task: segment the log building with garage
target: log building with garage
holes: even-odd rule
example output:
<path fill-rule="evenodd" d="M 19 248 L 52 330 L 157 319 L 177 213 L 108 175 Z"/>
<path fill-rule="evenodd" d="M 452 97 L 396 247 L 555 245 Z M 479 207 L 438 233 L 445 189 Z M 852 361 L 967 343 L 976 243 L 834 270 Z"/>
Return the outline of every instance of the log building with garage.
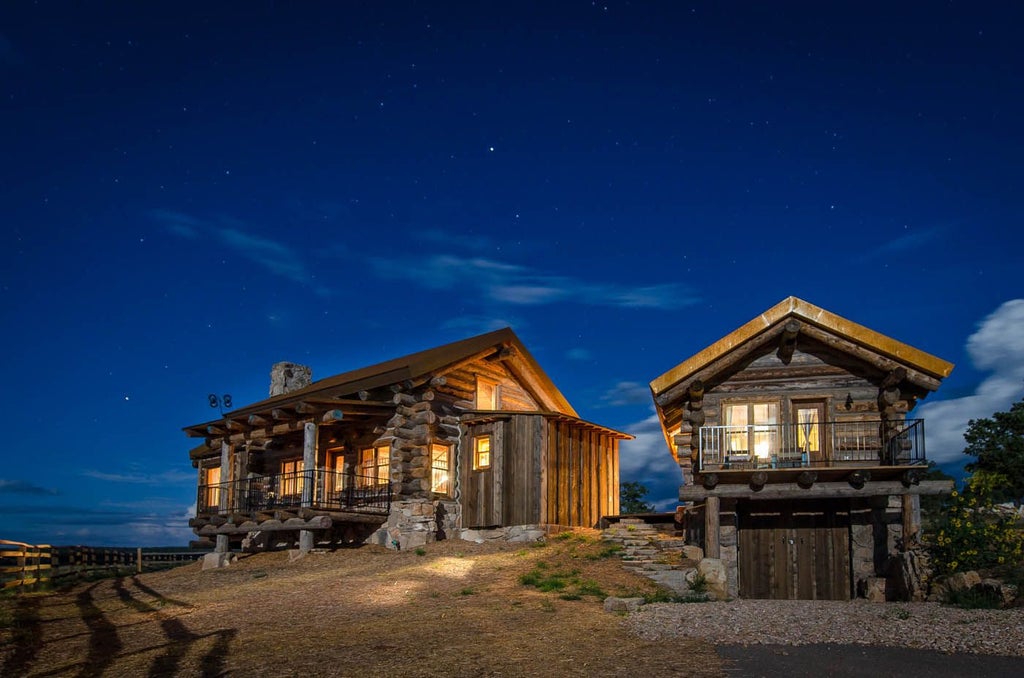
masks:
<path fill-rule="evenodd" d="M 297 543 L 301 551 L 318 545 L 370 542 L 403 549 L 450 537 L 520 537 L 557 526 L 596 526 L 602 516 L 619 512 L 618 442 L 631 436 L 581 419 L 511 330 L 507 328 L 313 382 L 308 368 L 290 363 L 274 365 L 270 398 L 223 414 L 222 418 L 184 428 L 187 435 L 203 440 L 189 455 L 198 473 L 197 516 L 190 522 L 201 543 L 225 553 L 231 546 L 253 548 Z"/>
<path fill-rule="evenodd" d="M 920 495 L 950 493 L 952 482 L 923 480 L 926 468 L 924 420 L 908 417 L 918 400 L 933 392 L 954 365 L 792 296 L 650 382 L 666 442 L 684 474 L 680 493 L 691 534 L 710 558 L 720 558 L 725 565 L 730 594 L 747 598 L 848 599 L 882 584 L 900 553 L 913 547 L 920 526 Z"/>

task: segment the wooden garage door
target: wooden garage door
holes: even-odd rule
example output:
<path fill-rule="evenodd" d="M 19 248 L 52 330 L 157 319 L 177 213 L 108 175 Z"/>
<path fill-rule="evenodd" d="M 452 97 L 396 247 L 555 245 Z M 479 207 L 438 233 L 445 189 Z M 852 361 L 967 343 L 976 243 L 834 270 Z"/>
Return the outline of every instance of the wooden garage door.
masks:
<path fill-rule="evenodd" d="M 738 507 L 738 560 L 740 596 L 746 598 L 773 599 L 817 599 L 846 600 L 851 598 L 849 523 L 848 507 L 842 502 L 788 502 L 754 501 L 741 503 Z"/>

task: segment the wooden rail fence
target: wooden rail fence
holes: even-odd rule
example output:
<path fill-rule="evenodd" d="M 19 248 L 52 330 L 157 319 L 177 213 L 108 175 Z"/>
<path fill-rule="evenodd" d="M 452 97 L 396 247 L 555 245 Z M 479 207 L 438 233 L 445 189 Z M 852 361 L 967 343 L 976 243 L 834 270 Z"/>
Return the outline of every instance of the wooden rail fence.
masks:
<path fill-rule="evenodd" d="M 161 569 L 191 562 L 201 557 L 205 553 L 200 551 L 150 551 L 139 548 L 112 548 L 106 547 L 34 545 L 8 540 L 0 540 L 0 589 L 33 590 L 52 583 L 62 583 L 67 580 L 97 575 L 101 576 L 118 574 L 130 570 L 140 573 L 146 570 Z"/>

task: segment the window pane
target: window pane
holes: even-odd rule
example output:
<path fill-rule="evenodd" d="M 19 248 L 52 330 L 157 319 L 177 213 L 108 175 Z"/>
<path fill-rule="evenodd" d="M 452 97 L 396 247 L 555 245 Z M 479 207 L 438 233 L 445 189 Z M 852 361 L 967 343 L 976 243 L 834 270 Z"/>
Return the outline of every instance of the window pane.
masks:
<path fill-rule="evenodd" d="M 478 376 L 477 381 L 476 404 L 477 409 L 486 410 L 497 410 L 497 383 Z"/>
<path fill-rule="evenodd" d="M 431 445 L 431 490 L 437 493 L 446 494 L 450 494 L 450 479 L 449 470 L 450 446 L 438 444 Z"/>
<path fill-rule="evenodd" d="M 820 452 L 819 419 L 819 413 L 817 408 L 799 408 L 797 411 L 797 428 L 798 444 L 801 451 L 808 452 Z"/>
<path fill-rule="evenodd" d="M 475 439 L 474 468 L 479 469 L 489 468 L 491 463 L 491 441 L 490 436 L 482 436 Z"/>

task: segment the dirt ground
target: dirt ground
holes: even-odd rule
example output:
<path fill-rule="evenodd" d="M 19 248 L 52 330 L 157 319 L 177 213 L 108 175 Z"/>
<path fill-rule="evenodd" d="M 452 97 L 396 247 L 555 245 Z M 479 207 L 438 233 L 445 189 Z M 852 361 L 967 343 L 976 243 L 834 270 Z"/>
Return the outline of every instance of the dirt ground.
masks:
<path fill-rule="evenodd" d="M 592 534 L 580 533 L 542 545 L 478 544 L 461 541 L 438 542 L 419 550 L 396 553 L 376 546 L 310 554 L 293 562 L 282 552 L 245 556 L 226 569 L 202 571 L 198 563 L 169 571 L 79 584 L 66 592 L 0 597 L 0 676 L 169 676 L 173 675 L 304 676 L 654 676 L 722 676 L 722 662 L 711 645 L 697 640 L 643 641 L 624 629 L 621 616 L 603 611 L 601 596 L 654 593 L 654 583 L 623 571 L 621 564 Z M 520 582 L 522 574 L 541 582 L 558 579 L 565 587 L 547 592 Z"/>

